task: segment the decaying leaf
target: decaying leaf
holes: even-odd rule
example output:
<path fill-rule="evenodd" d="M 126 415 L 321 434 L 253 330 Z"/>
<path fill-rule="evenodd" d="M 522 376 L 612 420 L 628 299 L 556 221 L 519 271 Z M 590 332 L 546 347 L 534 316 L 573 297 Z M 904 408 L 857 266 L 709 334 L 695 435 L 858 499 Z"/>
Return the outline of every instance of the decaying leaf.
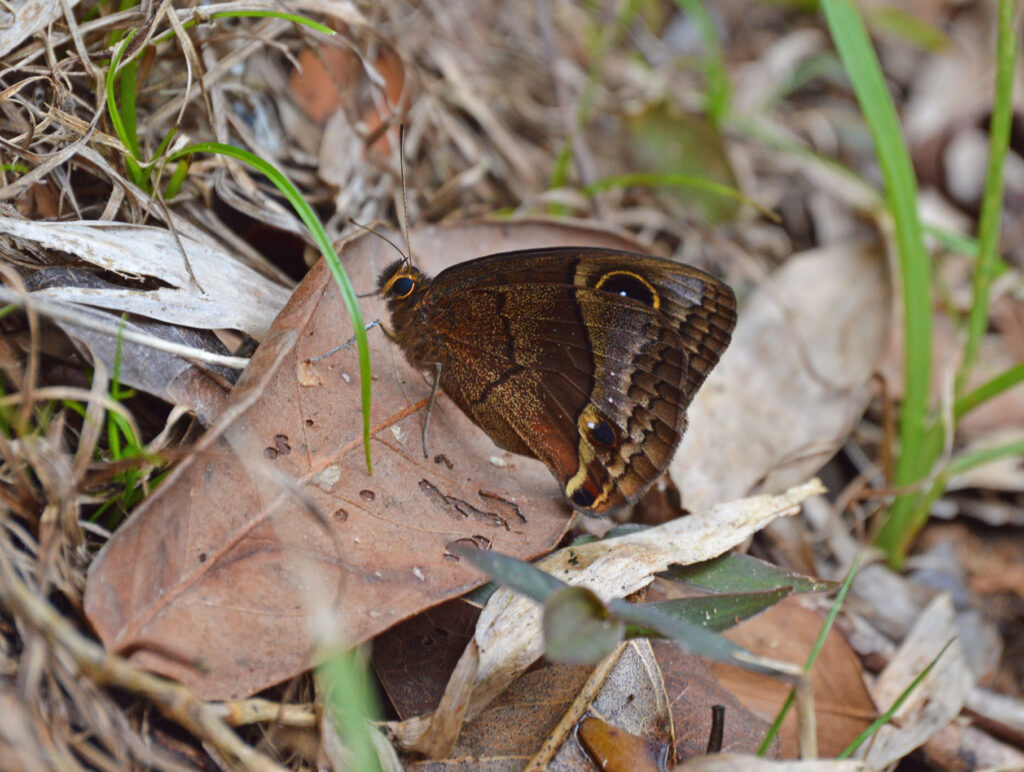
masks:
<path fill-rule="evenodd" d="M 819 749 L 822 756 L 836 756 L 877 716 L 874 703 L 864 683 L 863 670 L 858 658 L 840 634 L 832 630 L 811 672 Z M 803 664 L 824 623 L 824 617 L 802 606 L 798 599 L 791 598 L 724 633 L 726 637 L 756 653 Z M 728 665 L 715 663 L 710 666 L 723 686 L 738 697 L 742 704 L 767 721 L 774 718 L 790 691 L 789 684 Z M 780 754 L 784 759 L 798 756 L 796 713 L 791 710 L 780 731 L 781 747 Z"/>
<path fill-rule="evenodd" d="M 728 705 L 724 747 L 731 751 L 754 752 L 767 725 L 742 708 L 731 695 L 721 689 L 698 659 L 685 654 L 674 644 L 637 639 L 621 645 L 615 654 L 596 667 L 546 663 L 530 670 L 461 730 L 458 741 L 446 754 L 447 761 L 421 762 L 410 767 L 419 770 L 443 769 L 453 761 L 472 759 L 474 765 L 513 765 L 520 769 L 527 763 L 554 769 L 594 769 L 593 763 L 573 736 L 588 718 L 598 720 L 600 725 L 590 727 L 592 738 L 599 746 L 615 730 L 633 738 L 636 745 L 669 762 L 704 752 L 708 741 L 712 703 Z"/>
<path fill-rule="evenodd" d="M 742 308 L 732 342 L 696 397 L 689 411 L 690 427 L 669 469 L 687 508 L 693 511 L 757 491 L 776 492 L 815 473 L 838 450 L 865 409 L 870 394 L 868 382 L 887 338 L 890 297 L 887 270 L 879 248 L 844 244 L 793 256 Z"/>
<path fill-rule="evenodd" d="M 960 713 L 974 680 L 966 661 L 957 634 L 953 605 L 949 594 L 941 593 L 925 608 L 900 646 L 894 658 L 879 676 L 872 689 L 872 694 L 880 709 L 888 709 L 914 680 L 942 652 L 932 671 L 921 681 L 896 713 L 893 721 L 883 727 L 859 749 L 857 755 L 874 768 L 883 768 L 902 758 L 948 724 Z"/>
<path fill-rule="evenodd" d="M 41 291 L 41 295 L 66 302 L 125 312 L 172 324 L 203 329 L 235 329 L 261 340 L 275 316 L 288 299 L 289 290 L 261 275 L 218 247 L 197 241 L 183 234 L 176 239 L 170 231 L 161 228 L 109 222 L 30 222 L 0 215 L 0 232 L 36 243 L 46 248 L 70 253 L 101 269 L 123 275 L 159 281 L 161 286 L 148 289 L 114 286 L 88 288 L 72 286 L 55 287 Z"/>

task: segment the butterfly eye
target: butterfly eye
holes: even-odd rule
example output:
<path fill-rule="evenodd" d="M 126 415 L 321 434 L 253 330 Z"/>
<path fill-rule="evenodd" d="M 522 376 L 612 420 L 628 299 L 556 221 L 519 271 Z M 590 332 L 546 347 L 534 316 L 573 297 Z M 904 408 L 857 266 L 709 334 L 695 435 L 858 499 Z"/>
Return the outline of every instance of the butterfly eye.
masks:
<path fill-rule="evenodd" d="M 416 282 L 413 278 L 406 276 L 400 276 L 392 282 L 387 292 L 393 297 L 400 299 L 407 297 L 413 292 L 416 286 Z"/>

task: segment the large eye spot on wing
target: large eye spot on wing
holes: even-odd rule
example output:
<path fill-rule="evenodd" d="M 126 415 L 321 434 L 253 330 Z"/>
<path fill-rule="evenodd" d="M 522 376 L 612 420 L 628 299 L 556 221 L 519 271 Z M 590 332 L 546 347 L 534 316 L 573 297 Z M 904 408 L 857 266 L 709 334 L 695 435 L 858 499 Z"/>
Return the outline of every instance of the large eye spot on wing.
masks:
<path fill-rule="evenodd" d="M 603 274 L 595 284 L 595 289 L 635 300 L 655 309 L 660 307 L 661 299 L 655 287 L 638 273 L 622 270 L 614 270 Z"/>

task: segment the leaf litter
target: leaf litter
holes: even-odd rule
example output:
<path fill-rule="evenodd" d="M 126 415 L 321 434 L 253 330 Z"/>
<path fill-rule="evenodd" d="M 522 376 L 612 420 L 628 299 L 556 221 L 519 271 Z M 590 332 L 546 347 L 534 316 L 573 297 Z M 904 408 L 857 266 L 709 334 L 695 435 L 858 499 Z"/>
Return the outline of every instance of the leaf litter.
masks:
<path fill-rule="evenodd" d="M 446 549 L 466 542 L 529 558 L 556 548 L 569 522 L 549 473 L 533 461 L 501 454 L 442 396 L 432 419 L 429 460 L 418 451 L 426 385 L 375 327 L 374 477 L 359 463 L 355 352 L 331 350 L 352 334 L 323 269 L 303 246 L 303 229 L 263 182 L 232 161 L 195 159 L 179 197 L 159 203 L 127 179 L 91 75 L 109 55 L 111 30 L 165 23 L 169 7 L 88 17 L 77 5 L 25 3 L 1 31 L 4 144 L 0 154 L 0 253 L 7 288 L 39 271 L 70 270 L 60 283 L 40 272 L 25 315 L 7 315 L 0 345 L 5 419 L 1 551 L 17 573 L 3 573 L 0 662 L 19 681 L 0 681 L 0 700 L 11 727 L 0 735 L 3 768 L 240 766 L 257 770 L 340 760 L 344 753 L 329 721 L 316 722 L 306 670 L 325 619 L 343 619 L 345 640 L 388 648 L 391 629 L 485 580 Z M 737 338 L 690 410 L 690 428 L 660 500 L 672 518 L 682 505 L 697 515 L 755 493 L 777 493 L 821 471 L 831 495 L 807 500 L 802 517 L 773 525 L 752 543 L 754 552 L 827 579 L 840 579 L 864 542 L 862 528 L 884 502 L 891 399 L 901 396 L 898 352 L 883 228 L 873 229 L 880 198 L 870 181 L 871 146 L 846 90 L 820 69 L 831 48 L 817 16 L 735 1 L 710 7 L 715 27 L 730 40 L 725 59 L 739 120 L 722 132 L 692 107 L 705 95 L 702 71 L 682 63 L 705 55 L 687 14 L 627 19 L 557 2 L 515 12 L 482 2 L 457 18 L 451 9 L 389 3 L 370 14 L 346 4 L 300 6 L 342 30 L 332 40 L 277 19 L 221 20 L 192 30 L 189 74 L 176 44 L 152 48 L 136 77 L 143 149 L 151 153 L 172 125 L 194 139 L 236 140 L 284 167 L 347 247 L 358 291 L 368 291 L 390 248 L 347 222 L 398 221 L 397 113 L 405 123 L 409 217 L 420 225 L 412 234 L 413 255 L 428 272 L 487 251 L 559 243 L 636 244 L 589 226 L 520 221 L 521 215 L 547 211 L 593 216 L 632 233 L 642 250 L 677 256 L 723 275 L 741 292 Z M 822 668 L 843 680 L 814 675 L 821 753 L 832 753 L 870 714 L 863 682 L 883 711 L 948 639 L 957 638 L 890 725 L 861 749 L 874 769 L 911 751 L 940 770 L 973 753 L 981 765 L 1019 767 L 1021 672 L 1013 667 L 1021 615 L 991 602 L 994 593 L 1024 596 L 1012 567 L 994 578 L 968 518 L 968 538 L 926 531 L 912 571 L 903 575 L 876 564 L 864 569 L 830 642 Z M 631 641 L 595 675 L 583 667 L 557 692 L 552 663 L 524 667 L 537 651 L 533 624 L 511 634 L 475 633 L 494 644 L 445 666 L 425 658 L 433 685 L 396 717 L 438 730 L 430 751 L 595 768 L 628 747 L 671 751 L 678 762 L 704 753 L 710 700 L 695 707 L 673 696 L 699 683 L 726 706 L 726 750 L 750 754 L 771 714 L 755 704 L 779 686 L 724 692 L 725 680 L 667 643 Z M 980 176 L 970 173 L 985 119 L 992 16 L 978 4 L 933 3 L 913 24 L 945 24 L 953 48 L 909 43 L 877 16 L 869 17 L 890 78 L 906 88 L 908 131 L 928 210 L 953 232 L 973 228 Z M 656 175 L 666 117 L 714 136 L 705 175 L 730 180 L 782 222 L 759 219 L 744 206 L 622 184 L 577 188 L 641 169 Z M 118 457 L 101 420 L 109 374 L 141 392 L 114 410 L 135 413 L 144 448 L 179 460 L 166 478 L 142 476 L 138 489 L 149 495 L 126 524 L 90 521 L 133 460 Z M 1020 470 L 1009 459 L 959 476 L 934 514 L 976 516 L 1002 530 L 1020 525 Z M 1010 269 L 997 283 L 978 382 L 1021 361 L 1020 230 L 1009 215 L 1002 253 Z M 1020 433 L 1019 387 L 969 415 L 951 453 L 969 452 Z M 825 600 L 803 595 L 747 623 L 767 627 L 768 654 L 814 633 Z M 945 284 L 936 318 L 956 320 L 969 302 L 970 259 L 937 248 Z M 642 549 L 613 560 L 609 544 L 562 549 L 564 572 L 610 565 L 653 578 Z M 261 342 L 241 381 L 194 358 L 235 351 Z M 654 701 L 625 700 L 609 687 L 616 668 L 648 680 Z M 758 769 L 771 762 L 728 754 L 690 760 L 684 768 Z M 935 370 L 938 411 L 956 352 L 957 329 L 939 325 L 949 356 Z M 545 186 L 566 137 L 572 138 L 570 171 L 555 191 Z M 176 677 L 203 696 L 267 695 L 217 706 L 139 667 Z M 501 729 L 527 718 L 539 694 L 545 718 L 511 742 Z M 565 731 L 596 705 L 604 722 L 586 724 L 587 753 Z M 1009 163 L 1007 215 L 1019 212 L 1018 154 Z M 192 349 L 155 356 L 146 342 L 163 335 Z M 466 222 L 469 216 L 501 209 L 520 216 L 497 224 Z M 801 769 L 863 769 L 862 762 L 791 762 Z M 701 547 L 707 557 L 750 536 L 727 528 L 728 538 Z M 795 141 L 849 165 L 847 170 L 791 148 Z M 621 151 L 630 133 L 645 139 L 642 159 Z M 701 173 L 699 151 L 666 172 Z M 443 692 L 447 671 L 473 698 L 459 707 L 459 688 Z M 54 303 L 78 316 L 41 322 Z M 966 704 L 979 726 L 962 728 L 954 721 Z M 170 707 L 178 698 L 203 718 L 197 723 Z M 209 428 L 181 426 L 184 409 Z M 128 710 L 107 689 L 135 695 Z M 82 415 L 53 401 L 78 398 Z M 948 95 L 971 93 L 969 112 Z M 774 752 L 792 755 L 792 734 Z M 322 58 L 328 78 L 311 79 Z M 120 341 L 97 328 L 127 330 Z M 167 721 L 188 727 L 183 741 Z"/>

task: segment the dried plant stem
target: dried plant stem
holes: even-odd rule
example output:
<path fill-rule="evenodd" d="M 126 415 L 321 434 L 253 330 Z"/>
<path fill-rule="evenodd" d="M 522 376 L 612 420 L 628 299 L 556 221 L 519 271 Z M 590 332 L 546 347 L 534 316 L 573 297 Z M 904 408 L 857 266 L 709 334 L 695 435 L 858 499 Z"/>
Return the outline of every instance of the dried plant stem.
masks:
<path fill-rule="evenodd" d="M 8 545 L 4 543 L 0 549 L 0 604 L 36 629 L 51 646 L 69 654 L 84 674 L 99 684 L 118 687 L 147 698 L 152 701 L 164 716 L 177 723 L 214 748 L 228 765 L 257 772 L 284 772 L 284 768 L 242 741 L 223 720 L 217 706 L 206 703 L 184 686 L 164 678 L 139 670 L 120 657 L 108 654 L 95 642 L 80 633 L 62 616 L 19 577 L 8 557 Z"/>

